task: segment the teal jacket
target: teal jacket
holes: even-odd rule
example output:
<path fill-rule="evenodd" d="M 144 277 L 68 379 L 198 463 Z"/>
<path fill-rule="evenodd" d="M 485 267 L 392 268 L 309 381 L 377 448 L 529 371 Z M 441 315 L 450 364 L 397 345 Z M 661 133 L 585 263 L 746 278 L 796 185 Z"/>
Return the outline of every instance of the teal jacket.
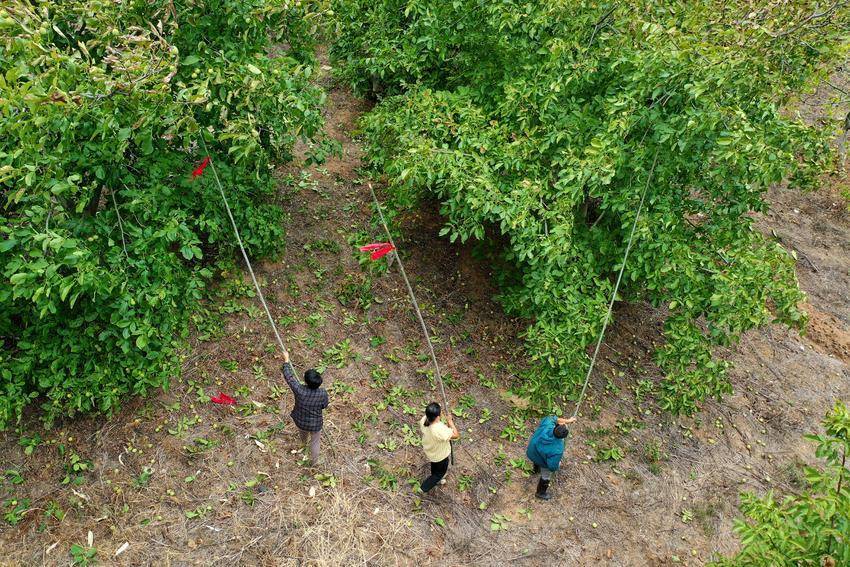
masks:
<path fill-rule="evenodd" d="M 528 458 L 537 465 L 556 472 L 560 466 L 560 462 L 565 449 L 564 439 L 555 438 L 553 431 L 556 424 L 556 420 L 555 416 L 549 416 L 544 418 L 532 436 L 529 442 L 526 453 Z"/>

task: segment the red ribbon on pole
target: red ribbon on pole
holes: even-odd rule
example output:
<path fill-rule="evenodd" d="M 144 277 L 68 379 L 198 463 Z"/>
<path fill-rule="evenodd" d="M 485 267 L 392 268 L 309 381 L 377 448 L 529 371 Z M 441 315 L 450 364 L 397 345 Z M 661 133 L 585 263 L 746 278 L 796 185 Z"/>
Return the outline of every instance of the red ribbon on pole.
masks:
<path fill-rule="evenodd" d="M 192 171 L 192 178 L 194 179 L 202 175 L 205 169 L 209 165 L 210 159 L 208 155 L 197 168 Z"/>
<path fill-rule="evenodd" d="M 373 243 L 359 247 L 361 252 L 371 252 L 370 258 L 374 261 L 383 257 L 395 249 L 394 245 L 388 242 L 382 242 L 378 243 Z"/>

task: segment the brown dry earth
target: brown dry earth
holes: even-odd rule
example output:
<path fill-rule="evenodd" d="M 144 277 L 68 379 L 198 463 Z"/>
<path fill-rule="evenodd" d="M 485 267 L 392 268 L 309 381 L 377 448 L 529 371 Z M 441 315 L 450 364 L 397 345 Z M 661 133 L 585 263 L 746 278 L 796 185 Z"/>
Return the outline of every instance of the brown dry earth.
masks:
<path fill-rule="evenodd" d="M 437 237 L 440 221 L 434 209 L 403 218 L 400 246 L 437 345 L 439 361 L 451 378 L 448 397 L 456 404 L 466 394 L 476 402 L 458 422 L 464 432 L 446 485 L 419 499 L 407 482 L 425 475 L 422 451 L 411 444 L 422 407 L 439 394 L 428 381 L 426 349 L 396 271 L 381 276 L 361 295 L 374 300 L 368 309 L 338 301 L 339 294 L 368 279 L 348 238 L 361 230 L 378 240 L 365 182 L 357 177 L 362 153 L 356 138 L 357 120 L 370 106 L 328 79 L 327 132 L 343 144 L 344 154 L 301 178 L 298 166 L 281 172 L 281 199 L 289 215 L 287 247 L 280 261 L 258 266 L 270 304 L 299 369 L 318 363 L 325 350 L 348 340 L 351 350 L 325 372 L 326 385 L 335 384 L 323 439 L 324 463 L 316 470 L 304 464 L 288 413 L 292 398 L 279 374 L 280 362 L 268 324 L 251 297 L 237 296 L 226 304 L 242 310 L 225 316 L 225 336 L 210 342 L 193 338 L 182 378 L 169 391 L 147 400 L 132 400 L 111 419 L 83 418 L 40 433 L 48 441 L 27 457 L 12 431 L 0 437 L 1 469 L 19 470 L 24 483 L 0 482 L 0 501 L 6 514 L 11 498 L 31 500 L 18 526 L 0 523 L 1 565 L 66 565 L 71 544 L 85 544 L 90 531 L 101 562 L 118 565 L 406 565 L 438 561 L 446 565 L 704 565 L 714 554 L 734 552 L 738 544 L 731 530 L 740 491 L 792 491 L 801 487 L 800 464 L 814 462 L 812 446 L 801 435 L 817 431 L 820 417 L 838 400 L 850 400 L 850 220 L 834 186 L 806 196 L 779 187 L 770 193 L 772 209 L 758 224 L 798 252 L 800 282 L 809 295 L 810 328 L 805 338 L 777 326 L 750 333 L 726 355 L 736 364 L 731 377 L 737 393 L 722 402 L 709 402 L 695 419 L 674 419 L 648 402 L 637 404 L 632 388 L 638 379 L 660 379 L 649 359 L 664 315 L 640 304 L 619 306 L 580 421 L 576 426 L 550 503 L 533 498 L 535 482 L 521 471 L 525 439 L 536 425 L 529 420 L 516 442 L 500 437 L 516 400 L 506 393 L 522 364 L 521 322 L 506 317 L 495 302 L 488 266 L 471 252 Z M 79 485 L 62 485 L 67 457 L 74 452 L 94 463 Z M 622 447 L 625 457 L 614 465 L 592 462 L 593 445 Z M 214 406 L 199 396 L 199 390 L 235 394 L 238 408 Z M 65 512 L 63 519 L 46 516 L 53 503 Z M 149 481 L 134 483 L 146 466 L 152 469 Z M 378 366 L 389 371 L 386 381 L 373 378 Z M 230 274 L 225 281 L 247 282 L 241 274 Z M 224 369 L 220 361 L 236 361 L 235 370 Z M 216 312 L 225 300 L 207 306 Z"/>

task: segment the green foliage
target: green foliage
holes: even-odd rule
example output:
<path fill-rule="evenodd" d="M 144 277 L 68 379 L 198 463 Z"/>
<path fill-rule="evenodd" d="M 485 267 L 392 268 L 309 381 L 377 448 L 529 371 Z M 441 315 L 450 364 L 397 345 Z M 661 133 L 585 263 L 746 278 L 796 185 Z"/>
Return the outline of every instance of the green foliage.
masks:
<path fill-rule="evenodd" d="M 141 489 L 147 486 L 153 473 L 152 469 L 148 467 L 144 467 L 142 471 L 138 476 L 133 479 L 133 485 L 137 488 Z"/>
<path fill-rule="evenodd" d="M 16 485 L 23 484 L 24 478 L 18 470 L 14 469 L 7 469 L 3 475 L 7 481 L 11 483 Z"/>
<path fill-rule="evenodd" d="M 508 523 L 511 521 L 508 517 L 502 514 L 494 514 L 490 520 L 490 527 L 491 531 L 503 531 L 508 529 Z"/>
<path fill-rule="evenodd" d="M 318 369 L 323 373 L 326 367 L 332 366 L 338 369 L 344 368 L 359 356 L 354 351 L 350 339 L 345 339 L 324 350 L 322 363 Z"/>
<path fill-rule="evenodd" d="M 367 463 L 370 468 L 370 474 L 363 479 L 368 482 L 372 480 L 377 480 L 380 488 L 384 490 L 395 491 L 398 486 L 398 476 L 393 472 L 388 469 L 377 459 L 367 459 Z"/>
<path fill-rule="evenodd" d="M 20 500 L 14 498 L 3 503 L 4 509 L 5 507 L 4 519 L 9 525 L 14 526 L 21 522 L 29 508 L 31 502 L 30 499 L 25 498 Z"/>
<path fill-rule="evenodd" d="M 464 492 L 468 490 L 474 483 L 474 477 L 467 475 L 461 475 L 458 479 L 457 487 L 459 492 Z"/>
<path fill-rule="evenodd" d="M 778 500 L 771 491 L 762 497 L 749 493 L 741 494 L 741 508 L 747 520 L 736 520 L 735 530 L 741 537 L 742 549 L 736 556 L 714 563 L 718 567 L 774 565 L 779 566 L 827 566 L 850 565 L 850 477 L 847 467 L 847 459 L 850 452 L 850 412 L 844 403 L 837 402 L 834 408 L 824 419 L 825 434 L 806 436 L 817 443 L 816 455 L 826 463 L 822 468 L 805 467 L 806 488 L 800 493 L 788 495 Z"/>
<path fill-rule="evenodd" d="M 74 0 L 62 2 L 10 0 L 0 11 L 0 308 L 0 430 L 17 421 L 26 406 L 39 397 L 45 420 L 81 412 L 110 412 L 126 397 L 164 387 L 181 368 L 176 352 L 186 335 L 188 317 L 213 273 L 207 266 L 212 257 L 232 255 L 233 240 L 210 169 L 194 182 L 190 174 L 204 156 L 200 138 L 202 131 L 248 247 L 253 255 L 271 254 L 282 244 L 281 209 L 269 202 L 276 191 L 270 168 L 273 162 L 290 158 L 296 140 L 314 138 L 321 127 L 322 91 L 309 83 L 314 67 L 308 28 L 309 3 L 294 5 L 274 0 L 136 0 L 125 2 Z"/>
<path fill-rule="evenodd" d="M 508 423 L 500 434 L 500 438 L 505 439 L 510 442 L 515 442 L 526 437 L 526 416 L 522 410 L 514 409 L 511 413 L 505 416 L 505 419 Z"/>
<path fill-rule="evenodd" d="M 614 461 L 615 462 L 622 460 L 624 456 L 624 453 L 622 449 L 616 445 L 606 448 L 598 447 L 596 451 L 595 460 L 598 462 Z"/>
<path fill-rule="evenodd" d="M 72 565 L 88 566 L 96 564 L 97 550 L 95 547 L 76 544 L 72 544 L 69 551 Z"/>
<path fill-rule="evenodd" d="M 80 485 L 85 481 L 84 474 L 93 470 L 94 466 L 92 462 L 82 457 L 73 451 L 68 457 L 64 465 L 65 475 L 60 484 L 67 484 Z"/>
<path fill-rule="evenodd" d="M 533 320 L 525 334 L 530 353 L 544 371 L 530 374 L 525 390 L 540 405 L 555 405 L 558 395 L 582 382 L 588 363 L 587 348 L 598 336 L 643 188 L 648 192 L 618 299 L 669 309 L 657 362 L 666 375 L 659 392 L 662 405 L 672 412 L 691 414 L 702 399 L 730 392 L 725 363 L 712 359 L 714 347 L 732 342 L 748 329 L 775 321 L 801 328 L 805 321 L 791 255 L 754 229 L 752 213 L 766 210 L 766 188 L 787 178 L 799 187 L 811 187 L 830 157 L 826 136 L 786 110 L 796 94 L 817 81 L 846 51 L 850 7 L 837 4 L 814 20 L 808 17 L 823 8 L 812 0 L 768 3 L 754 10 L 750 3 L 631 0 L 627 2 L 481 2 L 477 0 L 334 0 L 340 36 L 331 50 L 340 76 L 359 91 L 385 97 L 363 122 L 370 165 L 389 178 L 388 194 L 396 210 L 415 206 L 424 199 L 437 200 L 447 223 L 441 232 L 452 241 L 488 240 L 501 252 L 500 281 L 505 309 Z"/>
<path fill-rule="evenodd" d="M 185 510 L 184 513 L 187 519 L 195 519 L 199 518 L 204 519 L 212 510 L 212 505 L 207 505 L 205 506 L 201 506 L 193 510 Z"/>

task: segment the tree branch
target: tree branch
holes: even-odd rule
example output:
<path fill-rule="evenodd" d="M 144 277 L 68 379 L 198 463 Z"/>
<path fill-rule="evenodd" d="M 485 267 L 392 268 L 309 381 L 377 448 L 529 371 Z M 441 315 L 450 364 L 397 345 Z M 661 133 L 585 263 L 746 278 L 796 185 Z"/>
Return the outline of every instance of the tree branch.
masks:
<path fill-rule="evenodd" d="M 843 2 L 839 1 L 834 3 L 831 7 L 820 13 L 816 12 L 813 13 L 795 26 L 785 31 L 774 34 L 770 34 L 773 39 L 778 39 L 784 37 L 793 33 L 801 28 L 811 21 L 831 15 L 838 7 L 846 6 L 849 3 L 845 1 Z"/>
<path fill-rule="evenodd" d="M 122 219 L 114 193 L 114 191 L 110 191 L 110 195 L 113 203 L 118 220 L 118 223 L 121 236 L 123 250 L 126 258 L 129 259 L 126 244 L 125 236 L 123 228 L 123 224 Z"/>

